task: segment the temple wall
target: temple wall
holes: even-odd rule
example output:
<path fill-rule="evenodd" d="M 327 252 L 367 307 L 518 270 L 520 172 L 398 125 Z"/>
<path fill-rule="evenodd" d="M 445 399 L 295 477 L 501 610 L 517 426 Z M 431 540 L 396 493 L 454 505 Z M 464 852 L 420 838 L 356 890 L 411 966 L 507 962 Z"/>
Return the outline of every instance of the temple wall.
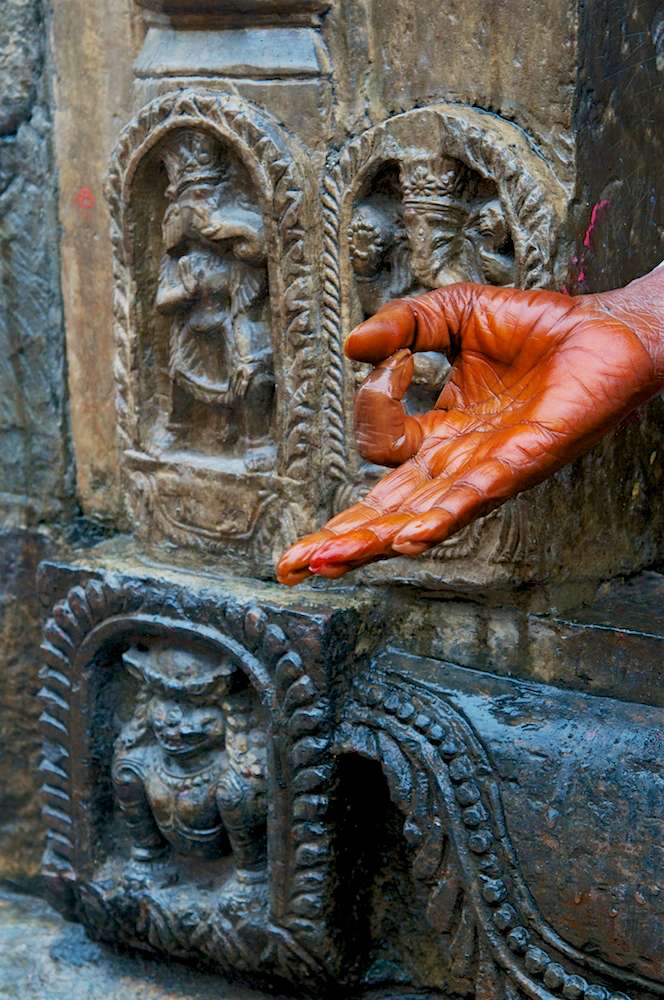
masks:
<path fill-rule="evenodd" d="M 389 299 L 463 280 L 585 293 L 621 285 L 663 259 L 661 136 L 664 21 L 656 0 L 617 4 L 602 0 L 448 0 L 66 0 L 8 0 L 0 15 L 0 879 L 45 894 L 102 940 L 196 963 L 276 989 L 302 988 L 312 996 L 462 996 L 480 999 L 652 1000 L 662 994 L 661 771 L 664 526 L 661 399 L 582 459 L 417 560 L 392 559 L 346 577 L 289 590 L 274 583 L 274 561 L 285 546 L 364 494 L 381 473 L 357 452 L 352 425 L 353 395 L 366 370 L 345 361 L 341 345 L 351 328 Z M 440 387 L 441 367 L 420 367 L 412 405 L 424 406 Z M 192 771 L 172 769 L 172 757 L 199 728 Z"/>

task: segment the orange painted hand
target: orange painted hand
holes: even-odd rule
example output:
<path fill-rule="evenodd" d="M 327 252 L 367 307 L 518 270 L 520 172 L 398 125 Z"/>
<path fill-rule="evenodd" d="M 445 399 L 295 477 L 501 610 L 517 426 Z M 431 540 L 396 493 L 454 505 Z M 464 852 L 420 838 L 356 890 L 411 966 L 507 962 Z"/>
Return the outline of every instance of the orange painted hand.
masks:
<path fill-rule="evenodd" d="M 415 557 L 520 492 L 535 485 L 588 450 L 631 411 L 660 390 L 663 385 L 664 273 L 660 269 L 624 289 L 600 295 L 572 297 L 555 292 L 518 290 L 459 283 L 414 298 L 392 301 L 351 333 L 345 345 L 347 356 L 376 366 L 357 393 L 356 428 L 360 454 L 375 463 L 398 466 L 369 492 L 365 499 L 336 516 L 320 530 L 301 539 L 284 553 L 276 570 L 279 582 L 294 585 L 314 573 L 333 579 L 369 562 L 401 554 Z M 450 375 L 432 411 L 420 416 L 407 416 L 402 403 L 413 373 L 412 351 L 439 351 L 451 361 Z"/>

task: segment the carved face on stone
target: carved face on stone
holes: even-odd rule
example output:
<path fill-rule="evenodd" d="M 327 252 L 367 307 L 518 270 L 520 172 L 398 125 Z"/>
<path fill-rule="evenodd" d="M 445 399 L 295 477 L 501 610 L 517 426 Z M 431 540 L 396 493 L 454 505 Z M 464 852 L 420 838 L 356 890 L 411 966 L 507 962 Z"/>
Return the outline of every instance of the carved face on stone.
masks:
<path fill-rule="evenodd" d="M 378 205 L 365 204 L 358 207 L 350 224 L 348 234 L 351 262 L 357 278 L 372 278 L 379 272 L 387 252 L 394 240 L 393 224 L 386 211 L 382 211 Z"/>
<path fill-rule="evenodd" d="M 231 688 L 234 669 L 232 665 L 202 650 L 155 643 L 146 648 L 134 646 L 123 657 L 125 665 L 149 694 L 146 716 L 146 723 L 160 749 L 168 756 L 183 759 L 194 757 L 215 748 L 223 748 L 226 724 L 221 702 Z"/>
<path fill-rule="evenodd" d="M 169 200 L 162 226 L 164 252 L 161 262 L 155 304 L 158 311 L 173 318 L 171 342 L 171 375 L 186 391 L 203 402 L 231 405 L 245 398 L 253 373 L 271 371 L 270 340 L 264 316 L 267 292 L 265 236 L 261 214 L 251 203 L 239 165 L 210 136 L 189 129 L 177 135 L 161 154 L 170 180 L 166 193 Z"/>
<path fill-rule="evenodd" d="M 157 694 L 151 699 L 148 709 L 148 721 L 157 742 L 166 754 L 178 757 L 189 757 L 223 745 L 225 730 L 224 714 L 218 706 L 204 702 L 200 704 L 191 700 L 167 698 Z"/>
<path fill-rule="evenodd" d="M 460 281 L 468 281 L 501 285 L 514 282 L 514 261 L 508 229 L 499 200 L 491 195 L 485 182 L 457 161 L 443 157 L 404 167 L 402 178 L 404 193 L 404 220 L 411 251 L 411 265 L 414 277 L 425 288 L 433 288 Z"/>
<path fill-rule="evenodd" d="M 368 316 L 377 311 L 386 301 L 404 294 L 413 282 L 409 262 L 409 249 L 406 241 L 400 203 L 392 196 L 380 192 L 371 194 L 355 208 L 347 233 L 350 261 L 358 286 L 359 297 L 364 315 Z"/>
<path fill-rule="evenodd" d="M 472 271 L 471 253 L 464 232 L 468 214 L 464 207 L 451 204 L 432 209 L 422 206 L 406 206 L 404 213 L 404 220 L 412 252 L 411 265 L 415 277 L 426 287 L 436 287 L 458 281 L 479 279 Z"/>

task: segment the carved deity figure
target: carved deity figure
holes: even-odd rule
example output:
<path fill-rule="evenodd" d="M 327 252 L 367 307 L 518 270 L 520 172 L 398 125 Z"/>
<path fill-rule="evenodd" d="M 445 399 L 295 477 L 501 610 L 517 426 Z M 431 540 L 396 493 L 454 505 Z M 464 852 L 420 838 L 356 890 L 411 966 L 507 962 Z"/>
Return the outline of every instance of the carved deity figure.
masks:
<path fill-rule="evenodd" d="M 402 164 L 400 174 L 400 199 L 389 198 L 379 189 L 368 193 L 355 208 L 348 232 L 350 258 L 364 315 L 368 317 L 393 298 L 424 291 L 460 281 L 468 281 L 499 285 L 513 284 L 515 277 L 513 249 L 504 213 L 493 186 L 458 161 L 446 156 L 414 157 Z"/>
<path fill-rule="evenodd" d="M 266 859 L 265 734 L 258 719 L 255 693 L 241 683 L 240 673 L 231 663 L 215 653 L 153 639 L 148 646 L 133 645 L 123 656 L 124 665 L 140 684 L 134 715 L 119 734 L 111 768 L 115 797 L 131 834 L 133 862 L 153 862 L 169 852 L 211 859 L 233 852 L 238 879 L 256 882 L 264 877 Z"/>
<path fill-rule="evenodd" d="M 268 282 L 263 218 L 248 194 L 248 182 L 237 159 L 224 151 L 218 142 L 201 130 L 183 129 L 161 151 L 169 182 L 166 192 L 168 203 L 162 225 L 164 252 L 161 262 L 155 305 L 159 312 L 172 318 L 170 349 L 170 374 L 174 384 L 187 398 L 224 410 L 220 444 L 235 445 L 241 449 L 259 445 L 269 438 L 274 385 L 268 306 Z M 172 417 L 174 425 L 181 419 L 175 402 Z"/>
<path fill-rule="evenodd" d="M 380 173 L 372 186 L 355 207 L 347 233 L 349 252 L 359 303 L 366 319 L 392 299 L 420 293 L 459 281 L 466 281 L 508 286 L 515 281 L 514 253 L 503 209 L 492 185 L 457 160 L 444 156 L 416 156 L 402 163 L 398 179 Z M 416 355 L 411 389 L 405 403 L 408 408 L 421 409 L 432 391 L 439 391 L 449 367 L 444 358 L 430 355 Z M 360 384 L 367 372 L 359 368 L 355 375 Z"/>
<path fill-rule="evenodd" d="M 514 262 L 509 233 L 502 208 L 490 185 L 460 162 L 445 156 L 430 159 L 414 160 L 404 165 L 402 172 L 404 219 L 412 254 L 411 263 L 414 276 L 422 285 L 421 290 L 439 287 L 459 281 L 468 281 L 499 285 L 511 284 L 514 280 Z"/>

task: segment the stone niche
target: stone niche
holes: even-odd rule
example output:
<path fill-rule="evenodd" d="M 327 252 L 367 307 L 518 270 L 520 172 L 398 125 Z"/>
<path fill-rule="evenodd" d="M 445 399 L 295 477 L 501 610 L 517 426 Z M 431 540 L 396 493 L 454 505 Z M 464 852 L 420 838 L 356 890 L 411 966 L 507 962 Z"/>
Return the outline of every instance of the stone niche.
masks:
<path fill-rule="evenodd" d="M 332 484 L 332 506 L 335 513 L 362 497 L 385 471 L 362 461 L 353 444 L 353 401 L 356 388 L 371 368 L 348 363 L 341 348 L 350 330 L 392 298 L 417 294 L 461 280 L 529 288 L 555 285 L 561 223 L 566 207 L 566 189 L 513 125 L 473 109 L 440 104 L 394 116 L 360 135 L 342 148 L 325 180 L 323 304 L 320 321 L 330 343 L 330 365 L 325 379 L 326 457 L 324 465 Z M 504 582 L 506 572 L 518 572 L 528 550 L 530 525 L 519 504 L 511 504 L 460 533 L 418 560 L 393 560 L 388 571 L 373 568 L 364 575 L 375 581 L 390 576 L 430 585 L 455 578 L 462 585 Z M 416 355 L 416 374 L 406 402 L 410 408 L 421 412 L 435 403 L 449 367 L 442 356 Z"/>
<path fill-rule="evenodd" d="M 318 421 L 313 405 L 322 357 L 315 337 L 317 300 L 315 202 L 306 161 L 295 144 L 266 114 L 233 96 L 186 92 L 163 97 L 149 104 L 123 132 L 114 156 L 108 188 L 113 220 L 118 426 L 128 514 L 139 535 L 228 555 L 242 553 L 254 571 L 265 570 L 287 539 L 310 526 L 317 503 L 315 445 Z"/>
<path fill-rule="evenodd" d="M 46 600 L 60 593 L 44 630 L 41 702 L 43 818 L 48 833 L 43 869 L 52 898 L 61 909 L 85 923 L 96 937 L 164 955 L 205 962 L 230 975 L 302 984 L 315 996 L 322 982 L 338 974 L 341 956 L 332 934 L 336 852 L 332 819 L 336 780 L 331 748 L 333 720 L 331 690 L 335 677 L 356 646 L 357 616 L 352 608 L 274 604 L 275 588 L 259 596 L 233 584 L 198 583 L 188 574 L 168 583 L 164 576 L 51 563 L 42 565 L 41 588 Z"/>

